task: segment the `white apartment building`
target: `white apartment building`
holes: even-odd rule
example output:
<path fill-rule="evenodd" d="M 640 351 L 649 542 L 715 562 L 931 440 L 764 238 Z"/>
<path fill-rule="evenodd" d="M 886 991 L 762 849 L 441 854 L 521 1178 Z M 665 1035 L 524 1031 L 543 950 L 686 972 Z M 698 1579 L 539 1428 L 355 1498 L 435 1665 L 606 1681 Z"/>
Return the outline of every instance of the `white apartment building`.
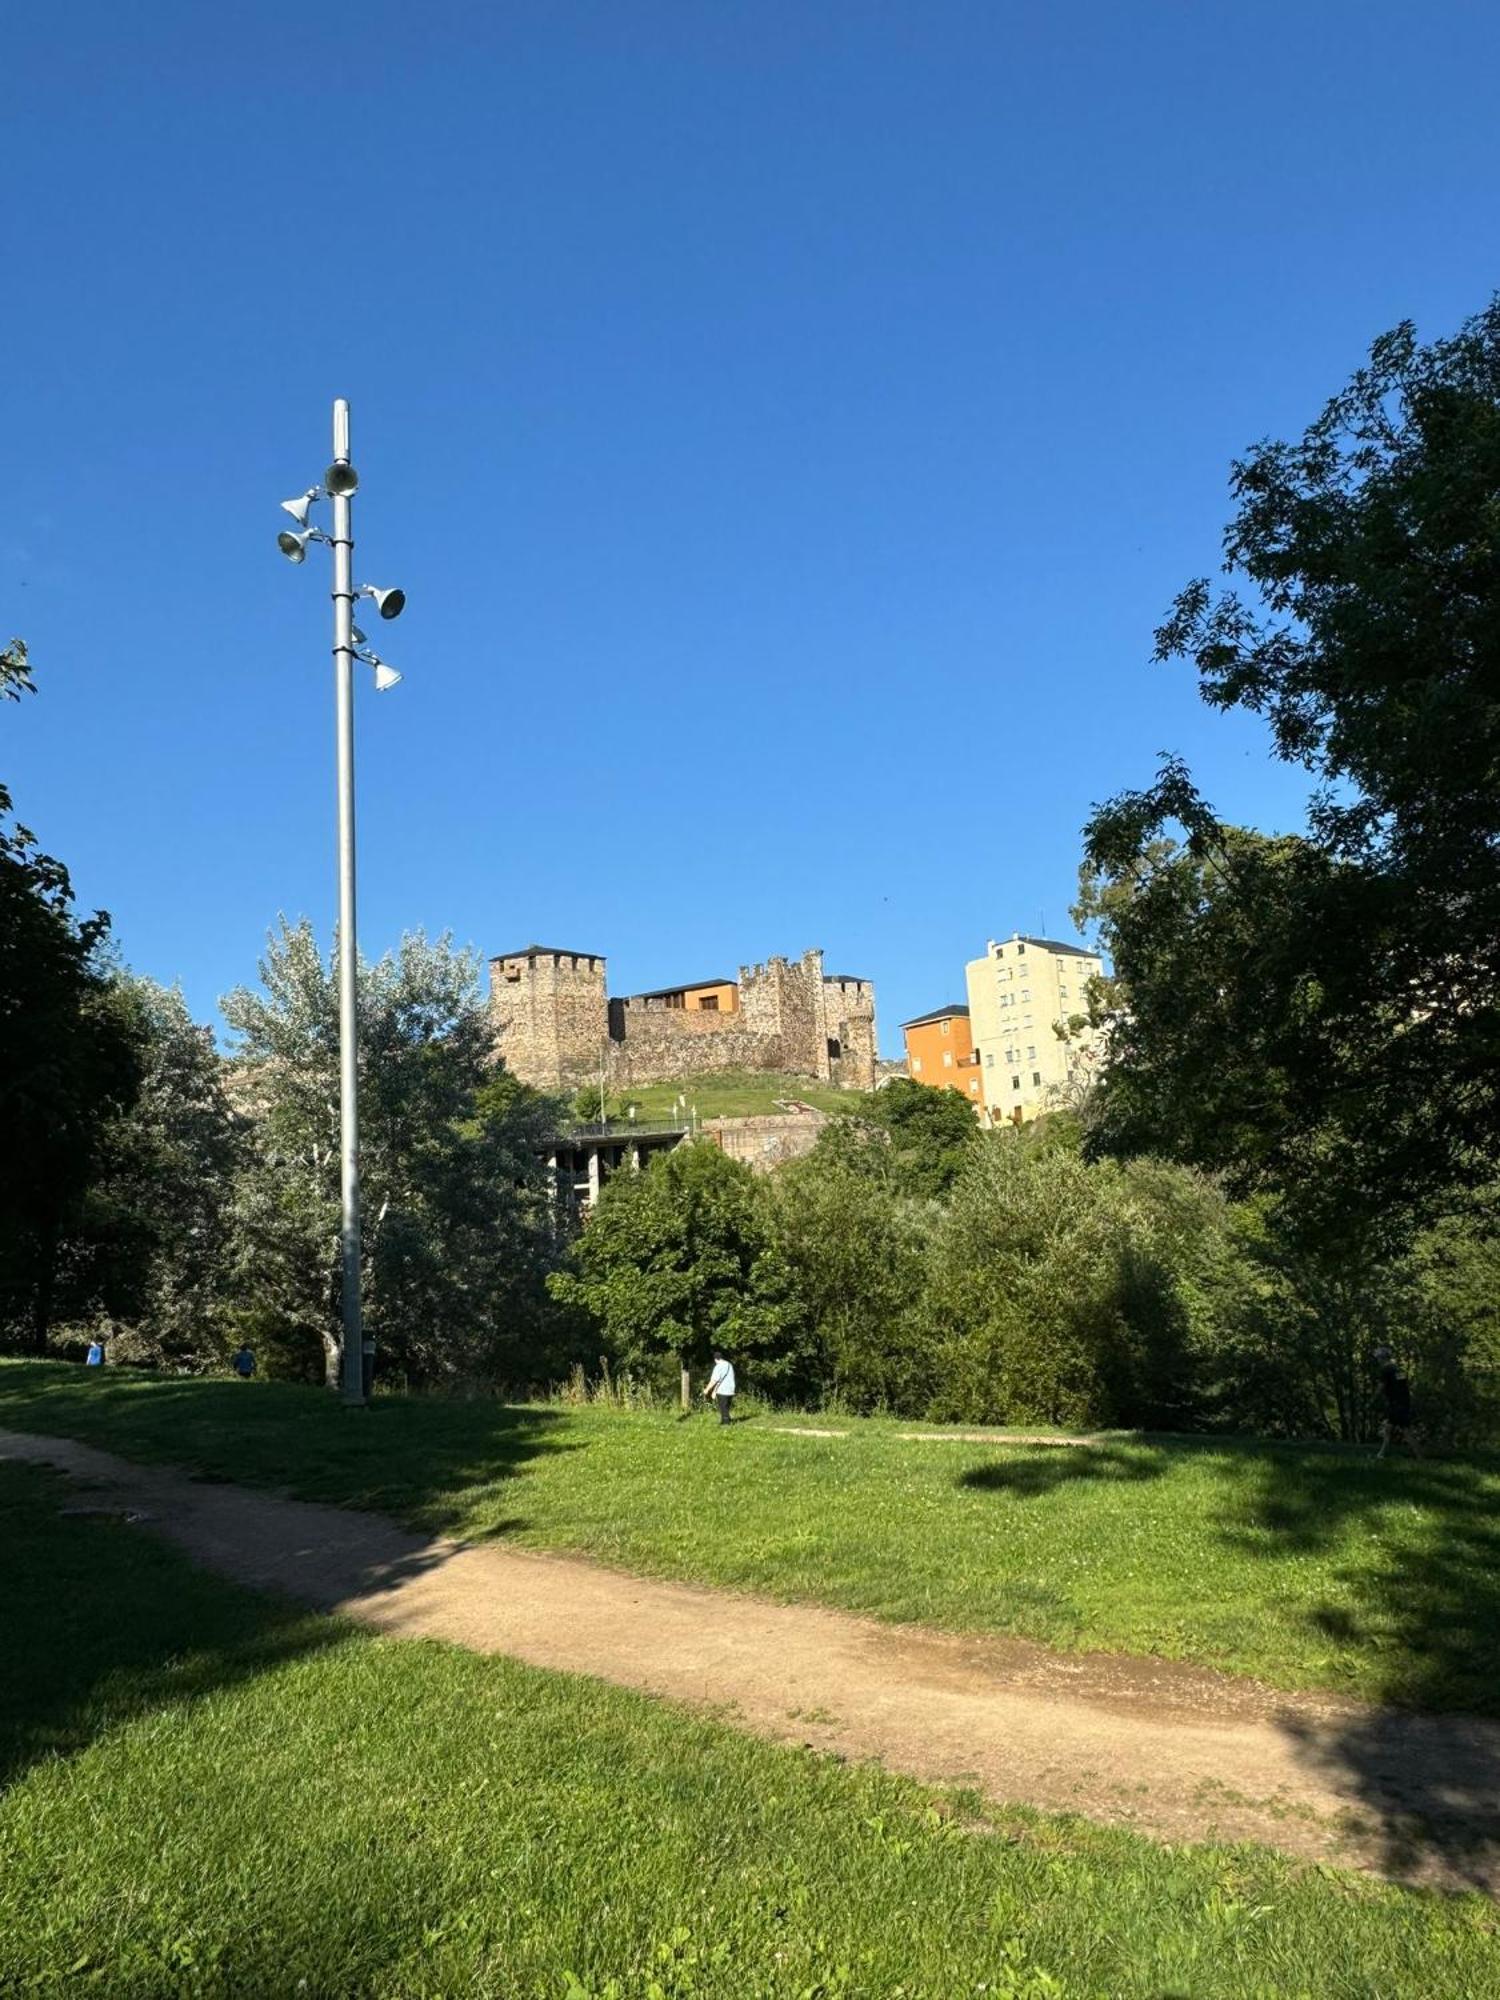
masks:
<path fill-rule="evenodd" d="M 966 965 L 971 1034 L 979 1064 L 986 1118 L 991 1125 L 1023 1121 L 1073 1102 L 1100 1054 L 1099 1036 L 1086 1027 L 1064 1041 L 1055 1026 L 1087 1011 L 1087 982 L 1104 971 L 1101 958 L 1081 946 L 1018 934 L 1005 941 L 990 941 L 984 956 Z"/>

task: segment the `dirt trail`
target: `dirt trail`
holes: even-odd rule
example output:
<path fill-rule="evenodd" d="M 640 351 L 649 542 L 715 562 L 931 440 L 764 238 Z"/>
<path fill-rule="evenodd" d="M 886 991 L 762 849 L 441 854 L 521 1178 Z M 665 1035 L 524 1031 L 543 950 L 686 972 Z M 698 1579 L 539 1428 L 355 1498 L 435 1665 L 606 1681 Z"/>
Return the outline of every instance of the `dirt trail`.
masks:
<path fill-rule="evenodd" d="M 78 1506 L 133 1513 L 204 1565 L 253 1587 L 274 1589 L 394 1635 L 432 1637 L 602 1679 L 705 1708 L 760 1735 L 886 1766 L 928 1782 L 972 1784 L 992 1799 L 1080 1813 L 1175 1841 L 1239 1837 L 1411 1880 L 1500 1891 L 1500 1723 L 1470 1718 L 1399 1715 L 1317 1695 L 1292 1695 L 1178 1663 L 1101 1654 L 1058 1654 L 1025 1641 L 945 1635 L 826 1610 L 616 1573 L 584 1560 L 420 1537 L 378 1516 L 301 1502 L 123 1461 L 72 1441 L 0 1431 L 0 1456 L 53 1465 L 85 1484 Z"/>

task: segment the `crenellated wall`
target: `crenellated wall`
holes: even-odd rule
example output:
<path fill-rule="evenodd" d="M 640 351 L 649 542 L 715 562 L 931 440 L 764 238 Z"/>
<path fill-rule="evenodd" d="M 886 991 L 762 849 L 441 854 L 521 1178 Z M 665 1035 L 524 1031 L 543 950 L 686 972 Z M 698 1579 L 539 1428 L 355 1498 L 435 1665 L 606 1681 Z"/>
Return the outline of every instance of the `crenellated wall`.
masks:
<path fill-rule="evenodd" d="M 811 949 L 794 962 L 780 956 L 739 969 L 734 1005 L 716 1012 L 670 1004 L 663 993 L 607 999 L 603 958 L 532 948 L 491 961 L 491 1001 L 500 1053 L 515 1075 L 539 1087 L 557 1088 L 598 1075 L 602 1060 L 613 1087 L 644 1084 L 693 1073 L 736 1070 L 785 1072 L 868 1090 L 874 1086 L 876 1057 L 873 989 L 868 981 L 824 977 L 821 950 Z"/>

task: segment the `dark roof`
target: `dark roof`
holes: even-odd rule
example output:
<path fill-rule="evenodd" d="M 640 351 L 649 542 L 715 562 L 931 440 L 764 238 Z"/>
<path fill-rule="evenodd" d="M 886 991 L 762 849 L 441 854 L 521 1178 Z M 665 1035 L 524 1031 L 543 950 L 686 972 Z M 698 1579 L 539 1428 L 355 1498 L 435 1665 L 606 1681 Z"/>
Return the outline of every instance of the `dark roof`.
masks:
<path fill-rule="evenodd" d="M 971 1009 L 965 1004 L 953 1004 L 900 1024 L 903 1030 L 932 1023 L 957 1016 L 968 1018 Z"/>
<path fill-rule="evenodd" d="M 1075 944 L 1022 934 L 1018 937 L 1000 942 L 1019 942 L 1068 955 L 1091 957 L 1099 957 L 1100 953 Z"/>
<path fill-rule="evenodd" d="M 491 963 L 504 959 L 534 959 L 540 956 L 584 958 L 601 961 L 603 955 L 596 952 L 578 950 L 570 948 L 550 947 L 538 944 L 531 944 L 521 948 L 491 955 Z"/>
<path fill-rule="evenodd" d="M 668 987 L 635 993 L 627 997 L 633 999 L 643 999 L 660 998 L 674 993 L 695 991 L 710 987 L 734 987 L 737 981 L 720 977 L 687 982 L 681 982 Z"/>

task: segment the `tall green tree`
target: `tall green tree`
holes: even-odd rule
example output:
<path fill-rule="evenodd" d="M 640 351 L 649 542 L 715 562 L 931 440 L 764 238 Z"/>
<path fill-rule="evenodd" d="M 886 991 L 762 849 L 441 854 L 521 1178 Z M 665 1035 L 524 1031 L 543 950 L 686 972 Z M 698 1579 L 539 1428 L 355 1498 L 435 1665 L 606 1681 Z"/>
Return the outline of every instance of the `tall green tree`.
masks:
<path fill-rule="evenodd" d="M 664 1359 L 676 1359 L 686 1408 L 690 1372 L 707 1364 L 717 1343 L 741 1364 L 750 1361 L 766 1380 L 781 1372 L 791 1322 L 784 1275 L 776 1258 L 765 1190 L 748 1168 L 705 1141 L 654 1155 L 641 1171 L 619 1171 L 608 1180 L 564 1270 L 551 1280 L 559 1300 L 588 1314 L 619 1363 L 653 1373 Z"/>
<path fill-rule="evenodd" d="M 544 1150 L 555 1107 L 498 1072 L 473 955 L 417 934 L 359 973 L 362 1210 L 366 1321 L 388 1367 L 420 1382 L 477 1374 L 525 1380 L 545 1301 L 554 1238 Z M 282 923 L 261 962 L 261 990 L 237 989 L 222 1005 L 235 1036 L 233 1093 L 249 1124 L 249 1157 L 238 1188 L 236 1217 L 238 1283 L 250 1328 L 285 1352 L 321 1359 L 327 1380 L 335 1381 L 341 1347 L 337 993 L 334 966 L 322 956 L 309 925 Z"/>
<path fill-rule="evenodd" d="M 180 992 L 120 971 L 112 981 L 114 1002 L 133 1026 L 140 1054 L 140 1087 L 134 1102 L 111 1117 L 101 1136 L 93 1177 L 66 1245 L 65 1267 L 70 1319 L 103 1314 L 120 1324 L 131 1357 L 194 1367 L 222 1356 L 228 1343 L 229 1269 L 237 1177 L 244 1158 L 244 1130 L 229 1101 L 226 1067 L 210 1029 L 193 1021 Z"/>
<path fill-rule="evenodd" d="M 132 1104 L 140 1079 L 140 1053 L 136 1025 L 113 994 L 103 956 L 110 923 L 106 911 L 79 917 L 66 867 L 40 849 L 32 833 L 13 819 L 10 793 L 0 785 L 0 1338 L 42 1352 L 61 1302 L 68 1238 L 77 1230 L 108 1122 Z M 16 699 L 35 691 L 25 647 L 15 640 L 0 653 L 0 698 Z"/>
<path fill-rule="evenodd" d="M 1255 1048 L 1275 1082 L 1264 1115 L 1277 1131 L 1253 1143 L 1273 1167 L 1300 1160 L 1300 1186 L 1312 1187 L 1314 1163 L 1344 1211 L 1411 1219 L 1500 1165 L 1500 498 L 1500 300 L 1445 339 L 1423 347 L 1408 323 L 1375 342 L 1368 361 L 1298 442 L 1262 442 L 1232 468 L 1235 510 L 1223 542 L 1229 588 L 1191 582 L 1156 637 L 1157 658 L 1190 660 L 1206 701 L 1266 717 L 1278 756 L 1305 767 L 1317 783 L 1306 840 L 1261 848 L 1219 826 L 1179 765 L 1168 763 L 1155 785 L 1102 807 L 1087 829 L 1087 863 L 1117 888 L 1173 824 L 1185 832 L 1186 863 L 1151 869 L 1140 899 L 1112 921 L 1129 1020 L 1120 1060 L 1137 1068 L 1132 1124 L 1168 1133 L 1176 1113 L 1157 1091 L 1174 1058 L 1207 1076 L 1216 1045 L 1226 1065 L 1243 1063 L 1226 1030 L 1253 1013 L 1249 989 L 1270 984 L 1274 1006 Z M 1158 919 L 1176 974 L 1202 963 L 1188 990 L 1202 999 L 1219 978 L 1224 1006 L 1177 1003 L 1145 967 Z M 1235 903 L 1246 948 L 1236 967 L 1224 946 Z M 1197 1153 L 1197 1138 L 1186 1134 L 1174 1150 Z"/>
<path fill-rule="evenodd" d="M 881 1143 L 864 1160 L 869 1171 L 887 1171 L 894 1187 L 902 1194 L 922 1199 L 942 1199 L 953 1185 L 980 1130 L 971 1104 L 956 1091 L 936 1089 L 907 1078 L 898 1078 L 866 1097 L 850 1122 L 856 1131 Z M 826 1144 L 843 1146 L 843 1133 L 838 1126 L 826 1135 Z"/>

